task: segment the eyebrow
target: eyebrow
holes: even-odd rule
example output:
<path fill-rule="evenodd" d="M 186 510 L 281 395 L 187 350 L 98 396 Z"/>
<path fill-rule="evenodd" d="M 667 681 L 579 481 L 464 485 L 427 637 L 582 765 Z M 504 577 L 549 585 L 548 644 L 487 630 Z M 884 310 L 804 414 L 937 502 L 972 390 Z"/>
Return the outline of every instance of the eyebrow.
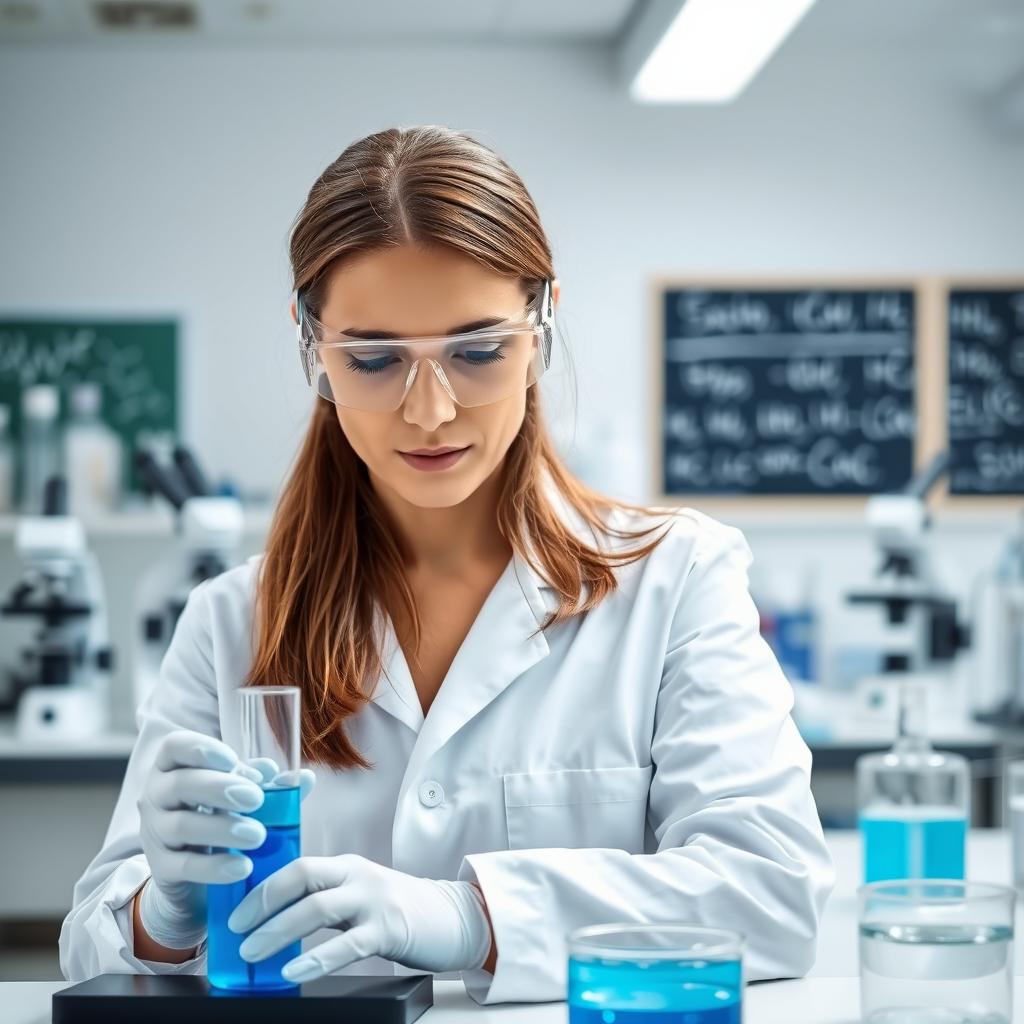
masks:
<path fill-rule="evenodd" d="M 475 321 L 455 327 L 446 332 L 447 336 L 481 330 L 505 322 L 509 318 L 503 317 L 493 317 Z M 350 328 L 341 333 L 368 340 L 383 340 L 388 339 L 401 340 L 402 336 L 392 332 L 375 330 L 361 330 L 354 328 Z"/>

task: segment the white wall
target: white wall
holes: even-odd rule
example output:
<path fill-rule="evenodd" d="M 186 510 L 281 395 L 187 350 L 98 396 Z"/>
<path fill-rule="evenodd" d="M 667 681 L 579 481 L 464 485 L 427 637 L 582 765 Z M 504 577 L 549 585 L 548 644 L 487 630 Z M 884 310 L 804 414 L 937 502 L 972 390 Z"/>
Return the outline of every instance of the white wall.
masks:
<path fill-rule="evenodd" d="M 620 458 L 600 475 L 599 482 L 621 496 L 649 496 L 649 277 L 669 273 L 810 273 L 1024 272 L 1024 141 L 999 128 L 957 84 L 942 53 L 850 42 L 839 36 L 826 51 L 794 42 L 736 104 L 722 108 L 636 107 L 614 77 L 609 49 L 595 46 L 272 48 L 25 48 L 0 50 L 0 236 L 3 242 L 0 308 L 31 311 L 75 307 L 178 309 L 187 317 L 186 434 L 214 474 L 232 473 L 249 489 L 272 491 L 279 485 L 303 431 L 309 405 L 287 320 L 289 225 L 317 174 L 351 141 L 384 126 L 439 122 L 467 130 L 499 150 L 519 171 L 538 202 L 564 290 L 560 316 L 575 354 L 580 390 L 578 442 L 603 447 L 618 437 Z M 842 586 L 870 571 L 870 549 L 855 520 L 843 531 L 803 532 L 784 540 L 755 520 L 744 523 L 762 570 L 800 558 L 826 566 L 823 599 L 835 615 Z M 941 553 L 959 587 L 969 583 L 960 566 L 986 564 L 1008 521 L 942 534 Z M 119 572 L 112 550 L 107 571 Z"/>
<path fill-rule="evenodd" d="M 315 177 L 351 140 L 389 125 L 438 122 L 469 130 L 499 150 L 518 169 L 538 203 L 563 285 L 562 319 L 574 349 L 580 384 L 580 429 L 603 423 L 635 453 L 608 478 L 614 490 L 641 497 L 650 485 L 647 456 L 648 278 L 665 272 L 918 272 L 1024 270 L 1024 140 L 1005 137 L 939 74 L 934 55 L 855 49 L 818 54 L 788 50 L 735 105 L 719 108 L 637 107 L 614 78 L 608 50 L 591 46 L 313 49 L 175 49 L 151 47 L 130 52 L 115 48 L 29 48 L 0 50 L 1 214 L 3 244 L 0 307 L 46 310 L 53 304 L 178 308 L 189 317 L 186 430 L 216 473 L 233 472 L 247 487 L 276 488 L 302 432 L 308 404 L 287 320 L 289 226 Z"/>

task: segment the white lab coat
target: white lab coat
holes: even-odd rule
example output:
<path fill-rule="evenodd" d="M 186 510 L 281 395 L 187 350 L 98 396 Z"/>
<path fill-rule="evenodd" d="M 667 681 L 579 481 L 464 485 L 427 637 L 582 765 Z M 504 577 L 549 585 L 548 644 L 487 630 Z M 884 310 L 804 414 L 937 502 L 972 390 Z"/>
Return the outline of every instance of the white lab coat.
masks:
<path fill-rule="evenodd" d="M 461 972 L 470 995 L 480 1003 L 556 1000 L 565 997 L 567 931 L 600 922 L 690 922 L 734 928 L 745 934 L 746 979 L 802 976 L 814 962 L 817 924 L 835 875 L 809 788 L 810 752 L 793 724 L 791 687 L 761 635 L 747 580 L 751 552 L 741 532 L 693 509 L 682 509 L 666 539 L 644 560 L 618 570 L 620 588 L 587 614 L 528 639 L 555 602 L 553 592 L 519 555 L 513 557 L 482 607 L 425 719 L 402 651 L 388 621 L 383 676 L 370 703 L 345 723 L 356 746 L 375 764 L 373 770 L 334 771 L 313 765 L 318 784 L 302 806 L 303 855 L 355 853 L 415 876 L 478 881 L 487 900 L 498 951 L 497 970 Z M 62 971 L 73 982 L 104 972 L 205 973 L 205 942 L 194 959 L 177 966 L 134 957 L 130 901 L 150 873 L 141 849 L 136 801 L 160 738 L 181 726 L 237 742 L 227 696 L 243 682 L 252 657 L 251 606 L 258 555 L 192 591 L 161 668 L 160 682 L 138 712 L 139 735 L 103 847 L 78 882 L 59 940 Z M 407 968 L 371 956 L 343 972 L 405 974 Z M 304 950 L 338 932 L 325 928 L 303 941 Z"/>

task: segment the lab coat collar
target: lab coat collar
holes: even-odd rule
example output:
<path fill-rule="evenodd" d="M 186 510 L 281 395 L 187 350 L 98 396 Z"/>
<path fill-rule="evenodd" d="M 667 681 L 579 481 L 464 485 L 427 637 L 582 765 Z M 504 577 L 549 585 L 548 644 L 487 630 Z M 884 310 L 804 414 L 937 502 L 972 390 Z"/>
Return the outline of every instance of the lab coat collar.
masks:
<path fill-rule="evenodd" d="M 439 749 L 447 739 L 514 680 L 548 654 L 548 643 L 539 628 L 553 606 L 551 588 L 519 553 L 515 552 L 488 596 L 452 662 L 444 682 L 433 701 L 426 719 L 404 654 L 389 616 L 379 611 L 380 634 L 384 634 L 381 655 L 383 673 L 371 700 L 421 736 L 418 742 Z"/>
<path fill-rule="evenodd" d="M 527 533 L 524 552 L 515 551 L 506 568 L 491 591 L 456 656 L 425 718 L 407 663 L 389 617 L 382 613 L 381 623 L 384 640 L 381 653 L 384 673 L 371 700 L 419 735 L 407 769 L 406 779 L 415 779 L 427 759 L 437 752 L 456 732 L 504 691 L 510 684 L 549 654 L 548 641 L 539 627 L 558 603 L 558 596 L 531 561 L 540 566 L 533 540 Z M 557 513 L 575 533 L 585 526 L 547 480 L 544 487 Z"/>

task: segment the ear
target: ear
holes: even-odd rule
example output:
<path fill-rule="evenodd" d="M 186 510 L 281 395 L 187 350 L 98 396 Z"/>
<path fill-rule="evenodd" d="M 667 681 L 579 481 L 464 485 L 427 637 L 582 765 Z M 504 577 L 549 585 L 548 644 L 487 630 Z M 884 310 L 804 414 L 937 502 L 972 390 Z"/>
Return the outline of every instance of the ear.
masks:
<path fill-rule="evenodd" d="M 554 278 L 551 285 L 552 299 L 552 305 L 557 306 L 560 294 L 560 283 L 558 279 Z"/>
<path fill-rule="evenodd" d="M 290 303 L 290 314 L 294 324 L 297 324 L 297 308 L 296 303 L 294 297 Z"/>

